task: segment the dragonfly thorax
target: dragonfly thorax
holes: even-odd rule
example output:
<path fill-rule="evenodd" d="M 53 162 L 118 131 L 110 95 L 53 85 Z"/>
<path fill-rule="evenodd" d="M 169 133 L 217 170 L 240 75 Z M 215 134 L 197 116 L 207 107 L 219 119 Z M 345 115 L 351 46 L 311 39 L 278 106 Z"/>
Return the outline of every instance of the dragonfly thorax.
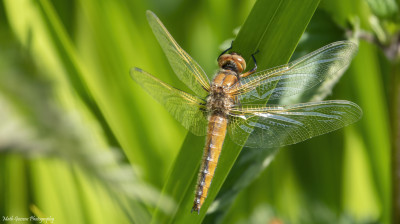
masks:
<path fill-rule="evenodd" d="M 212 114 L 218 114 L 223 115 L 227 114 L 229 110 L 234 104 L 234 98 L 227 92 L 230 88 L 238 83 L 238 79 L 235 72 L 229 71 L 221 70 L 215 77 L 211 85 L 210 94 L 207 99 L 207 107 L 208 111 Z"/>

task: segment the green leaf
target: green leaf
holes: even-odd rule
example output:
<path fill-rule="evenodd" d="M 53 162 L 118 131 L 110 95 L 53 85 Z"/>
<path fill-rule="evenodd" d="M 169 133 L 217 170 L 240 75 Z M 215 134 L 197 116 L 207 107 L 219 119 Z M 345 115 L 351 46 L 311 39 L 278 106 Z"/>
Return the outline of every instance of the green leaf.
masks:
<path fill-rule="evenodd" d="M 387 18 L 397 14 L 398 12 L 398 6 L 395 0 L 366 0 L 366 1 L 372 10 L 374 14 L 378 16 L 378 17 Z"/>
<path fill-rule="evenodd" d="M 251 55 L 258 50 L 260 51 L 256 56 L 259 69 L 264 69 L 287 63 L 317 6 L 319 1 L 311 1 L 305 2 L 285 0 L 284 1 L 276 0 L 269 1 L 261 0 L 256 2 L 250 14 L 233 44 L 233 51 L 237 52 L 243 56 L 249 64 L 247 68 L 251 68 Z M 194 136 L 189 133 L 176 159 L 171 172 L 163 190 L 163 194 L 166 194 L 174 198 L 178 205 L 175 212 L 171 217 L 162 213 L 157 209 L 153 216 L 153 223 L 199 223 L 203 220 L 212 201 L 213 201 L 241 151 L 242 147 L 235 144 L 227 137 L 225 140 L 217 169 L 206 200 L 202 207 L 199 215 L 190 212 L 193 204 L 194 196 L 194 191 L 199 167 L 201 159 L 201 154 L 204 144 L 204 138 Z"/>

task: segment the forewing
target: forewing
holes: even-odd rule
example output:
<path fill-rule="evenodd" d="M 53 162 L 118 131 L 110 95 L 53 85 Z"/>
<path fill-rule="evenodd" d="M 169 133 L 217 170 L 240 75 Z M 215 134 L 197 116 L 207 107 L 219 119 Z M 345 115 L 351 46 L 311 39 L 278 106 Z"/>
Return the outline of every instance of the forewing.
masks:
<path fill-rule="evenodd" d="M 358 120 L 362 115 L 362 111 L 360 107 L 352 102 L 339 100 L 316 102 L 283 106 L 265 106 L 256 105 L 232 108 L 229 127 L 229 132 L 232 140 L 238 144 L 250 147 L 261 148 L 280 147 L 286 145 L 294 144 L 316 136 L 324 134 L 341 128 Z"/>
<path fill-rule="evenodd" d="M 138 68 L 132 68 L 130 73 L 132 78 L 140 85 L 154 98 L 166 108 L 168 112 L 186 128 L 194 134 L 200 136 L 205 135 L 207 130 L 207 117 L 205 113 L 205 101 L 192 95 L 168 85 L 159 80 L 150 74 Z"/>
<path fill-rule="evenodd" d="M 185 84 L 196 94 L 201 97 L 206 97 L 210 88 L 209 80 L 206 74 L 194 59 L 193 59 L 180 47 L 155 14 L 150 11 L 147 11 L 147 18 L 150 25 L 157 39 L 169 61 L 171 66 L 178 77 L 181 81 Z"/>
<path fill-rule="evenodd" d="M 272 100 L 301 93 L 317 85 L 327 78 L 342 70 L 347 68 L 358 49 L 355 43 L 348 41 L 342 41 L 329 44 L 313 52 L 286 65 L 281 66 L 256 73 L 241 80 L 238 89 L 234 89 L 232 94 L 237 95 L 241 103 L 246 103 L 268 99 Z"/>

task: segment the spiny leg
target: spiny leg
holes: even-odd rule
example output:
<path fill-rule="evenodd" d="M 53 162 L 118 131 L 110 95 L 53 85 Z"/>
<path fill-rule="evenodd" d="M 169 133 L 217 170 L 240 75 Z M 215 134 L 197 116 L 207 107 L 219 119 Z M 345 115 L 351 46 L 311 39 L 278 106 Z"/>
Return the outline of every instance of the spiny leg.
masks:
<path fill-rule="evenodd" d="M 233 42 L 232 40 L 231 45 L 228 49 L 224 50 L 218 57 L 217 60 L 218 62 L 219 57 L 226 53 L 227 52 L 232 49 Z"/>
<path fill-rule="evenodd" d="M 240 75 L 240 78 L 243 78 L 248 76 L 254 73 L 255 71 L 256 73 L 257 67 L 257 63 L 254 55 L 260 52 L 259 51 L 258 49 L 256 52 L 251 55 L 254 62 L 254 66 L 253 69 L 252 69 L 249 71 Z"/>

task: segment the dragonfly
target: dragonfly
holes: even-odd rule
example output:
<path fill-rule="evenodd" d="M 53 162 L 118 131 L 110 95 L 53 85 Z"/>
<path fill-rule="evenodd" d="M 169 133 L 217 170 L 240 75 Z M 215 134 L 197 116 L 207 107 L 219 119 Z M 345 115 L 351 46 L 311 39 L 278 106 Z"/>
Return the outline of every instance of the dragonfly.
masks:
<path fill-rule="evenodd" d="M 341 41 L 332 43 L 287 64 L 258 72 L 254 53 L 252 56 L 255 66 L 250 70 L 246 72 L 246 62 L 240 54 L 226 50 L 218 58 L 219 70 L 211 82 L 206 74 L 196 61 L 181 48 L 154 13 L 147 11 L 147 19 L 173 70 L 180 80 L 193 91 L 193 94 L 175 88 L 163 82 L 140 68 L 135 67 L 131 69 L 130 75 L 144 90 L 165 107 L 167 111 L 187 129 L 195 135 L 200 136 L 207 135 L 193 203 L 192 211 L 199 213 L 208 193 L 218 162 L 226 135 L 238 145 L 255 148 L 262 148 L 280 147 L 296 143 L 336 130 L 359 120 L 362 115 L 362 110 L 358 105 L 352 102 L 343 100 L 334 100 L 286 105 L 254 104 L 262 100 L 277 100 L 284 97 L 300 94 L 309 89 L 316 86 L 339 71 L 348 67 L 358 48 L 356 44 L 350 41 Z"/>

